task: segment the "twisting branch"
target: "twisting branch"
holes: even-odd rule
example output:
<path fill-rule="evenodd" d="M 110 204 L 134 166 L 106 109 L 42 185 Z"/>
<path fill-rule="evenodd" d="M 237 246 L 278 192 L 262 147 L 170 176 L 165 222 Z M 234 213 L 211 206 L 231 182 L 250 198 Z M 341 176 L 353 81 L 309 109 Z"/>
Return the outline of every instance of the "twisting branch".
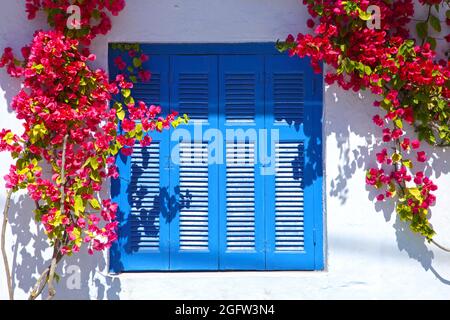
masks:
<path fill-rule="evenodd" d="M 428 10 L 428 12 L 426 20 L 425 19 L 424 23 L 428 23 L 430 19 L 431 16 L 432 6 L 430 3 Z M 425 43 L 427 37 L 425 36 L 422 40 L 421 46 L 423 46 Z"/>
<path fill-rule="evenodd" d="M 56 291 L 54 287 L 54 279 L 57 262 L 57 259 L 60 248 L 60 244 L 59 240 L 56 240 L 54 246 L 54 250 L 52 259 L 49 271 L 48 282 L 48 289 L 49 293 L 47 297 L 47 300 L 51 300 L 56 295 Z"/>
<path fill-rule="evenodd" d="M 49 265 L 41 274 L 32 291 L 29 296 L 28 300 L 34 300 L 41 295 L 48 281 L 50 269 L 51 269 L 51 265 Z M 56 260 L 56 264 L 57 264 L 62 260 L 63 256 L 63 255 L 59 254 Z"/>
<path fill-rule="evenodd" d="M 9 299 L 12 300 L 14 299 L 13 292 L 11 275 L 7 254 L 5 247 L 6 230 L 8 223 L 9 219 L 9 215 L 10 203 L 13 192 L 13 191 L 14 190 L 10 189 L 7 194 L 4 210 L 3 217 L 3 221 L 1 235 L 1 248 L 5 271 L 8 290 L 9 295 Z"/>
<path fill-rule="evenodd" d="M 47 300 L 53 299 L 56 293 L 54 282 L 56 267 L 63 257 L 60 251 L 61 246 L 63 246 L 67 239 L 61 242 L 58 238 L 54 244 L 54 248 L 51 263 L 41 274 L 36 283 L 28 299 L 29 300 L 34 300 L 39 297 L 45 288 L 46 284 L 48 284 L 48 289 L 49 293 L 47 297 Z M 65 193 L 66 177 L 65 173 L 66 155 L 66 151 L 67 143 L 69 135 L 67 134 L 64 138 L 62 149 L 61 168 L 60 204 L 60 208 L 61 214 L 65 214 Z M 36 201 L 36 206 L 39 210 L 39 202 Z"/>
<path fill-rule="evenodd" d="M 66 153 L 67 141 L 69 136 L 67 133 L 64 138 L 62 149 L 61 177 L 61 182 L 60 193 L 61 197 L 60 202 L 60 209 L 61 215 L 65 213 L 65 186 L 66 182 L 65 173 Z M 56 240 L 54 245 L 54 249 L 51 266 L 50 267 L 48 282 L 49 292 L 47 299 L 48 300 L 52 299 L 55 295 L 56 291 L 54 287 L 54 279 L 57 261 L 57 257 L 59 253 L 60 245 L 60 241 Z"/>
<path fill-rule="evenodd" d="M 45 283 L 47 282 L 49 270 L 50 270 L 50 267 L 47 267 L 42 273 L 38 279 L 28 299 L 29 300 L 35 300 L 42 292 L 45 287 Z M 45 278 L 45 282 L 44 280 Z"/>
<path fill-rule="evenodd" d="M 434 244 L 436 246 L 442 250 L 446 252 L 449 252 L 450 254 L 450 248 L 445 247 L 436 242 L 435 240 L 431 239 L 431 241 L 430 242 Z"/>

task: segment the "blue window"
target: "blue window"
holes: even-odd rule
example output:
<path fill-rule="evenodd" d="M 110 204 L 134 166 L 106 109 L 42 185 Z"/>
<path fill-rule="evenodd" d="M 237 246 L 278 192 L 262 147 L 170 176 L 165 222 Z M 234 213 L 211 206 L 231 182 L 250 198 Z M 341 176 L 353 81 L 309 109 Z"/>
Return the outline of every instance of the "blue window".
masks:
<path fill-rule="evenodd" d="M 113 200 L 119 203 L 119 239 L 111 250 L 111 270 L 115 272 L 177 270 L 323 270 L 322 183 L 322 76 L 313 74 L 308 60 L 294 58 L 278 53 L 273 44 L 214 44 L 142 45 L 143 50 L 152 58 L 144 66 L 153 72 L 150 83 L 136 83 L 133 89 L 133 97 L 149 104 L 160 104 L 164 110 L 176 110 L 188 114 L 191 119 L 189 124 L 154 136 L 152 146 L 145 148 L 136 145 L 133 157 L 116 156 L 120 179 L 113 180 L 111 191 Z M 111 78 L 118 73 L 112 61 L 120 52 L 111 47 L 109 53 Z"/>

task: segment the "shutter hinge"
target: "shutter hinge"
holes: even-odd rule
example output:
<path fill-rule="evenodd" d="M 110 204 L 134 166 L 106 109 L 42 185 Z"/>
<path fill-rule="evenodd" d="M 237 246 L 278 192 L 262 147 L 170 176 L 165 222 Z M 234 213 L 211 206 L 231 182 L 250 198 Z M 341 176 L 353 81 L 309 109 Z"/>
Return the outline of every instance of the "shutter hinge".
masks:
<path fill-rule="evenodd" d="M 316 245 L 316 230 L 314 227 L 313 232 L 313 241 L 315 247 Z"/>

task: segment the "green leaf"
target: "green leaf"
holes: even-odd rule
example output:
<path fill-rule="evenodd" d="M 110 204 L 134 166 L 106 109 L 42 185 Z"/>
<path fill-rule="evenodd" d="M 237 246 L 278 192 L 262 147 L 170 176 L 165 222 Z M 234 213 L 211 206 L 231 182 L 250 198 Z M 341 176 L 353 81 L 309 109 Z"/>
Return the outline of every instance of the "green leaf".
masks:
<path fill-rule="evenodd" d="M 122 146 L 119 146 L 117 142 L 115 143 L 111 146 L 110 146 L 109 150 L 112 156 L 113 154 L 113 156 L 117 155 L 121 147 Z"/>
<path fill-rule="evenodd" d="M 409 188 L 408 190 L 411 195 L 417 200 L 420 201 L 422 200 L 422 196 L 420 190 L 417 188 Z"/>
<path fill-rule="evenodd" d="M 84 202 L 81 196 L 80 195 L 76 195 L 75 197 L 75 201 L 74 206 L 75 213 L 78 217 L 79 213 L 83 213 L 85 211 Z"/>
<path fill-rule="evenodd" d="M 435 50 L 437 46 L 437 42 L 435 38 L 431 37 L 427 37 L 427 38 L 426 42 L 430 43 L 431 47 L 431 49 Z"/>
<path fill-rule="evenodd" d="M 446 13 L 446 18 L 449 19 L 450 19 L 450 10 L 447 10 Z"/>
<path fill-rule="evenodd" d="M 93 157 L 91 157 L 90 160 L 90 164 L 92 168 L 92 169 L 97 170 L 99 166 L 97 159 Z"/>
<path fill-rule="evenodd" d="M 14 142 L 14 134 L 12 132 L 8 132 L 3 138 L 3 142 L 4 140 L 7 144 L 12 145 Z"/>
<path fill-rule="evenodd" d="M 133 64 L 135 68 L 138 68 L 142 66 L 142 62 L 139 58 L 135 57 L 134 59 L 133 57 Z"/>
<path fill-rule="evenodd" d="M 123 96 L 125 97 L 123 98 L 127 98 L 130 97 L 131 93 L 131 90 L 129 89 L 122 89 L 121 91 Z"/>
<path fill-rule="evenodd" d="M 396 210 L 400 217 L 403 221 L 408 220 L 412 215 L 412 208 L 407 205 L 403 204 L 399 204 L 396 209 Z"/>
<path fill-rule="evenodd" d="M 403 123 L 401 119 L 400 118 L 396 118 L 394 122 L 397 127 L 401 129 L 403 128 Z"/>
<path fill-rule="evenodd" d="M 416 24 L 416 30 L 419 37 L 423 39 L 427 36 L 428 32 L 428 24 L 425 22 L 420 22 Z"/>
<path fill-rule="evenodd" d="M 126 97 L 124 101 L 127 106 L 134 105 L 135 103 L 135 101 L 133 97 L 129 96 L 130 97 Z"/>
<path fill-rule="evenodd" d="M 119 111 L 117 111 L 117 116 L 119 120 L 123 120 L 125 118 L 126 112 L 122 109 Z"/>
<path fill-rule="evenodd" d="M 96 9 L 92 11 L 91 16 L 93 18 L 97 20 L 99 20 L 101 18 L 101 14 L 99 10 L 97 9 Z M 113 49 L 115 49 L 114 46 Z"/>
<path fill-rule="evenodd" d="M 398 153 L 394 153 L 392 156 L 392 161 L 395 163 L 399 163 L 397 162 L 401 161 L 402 157 L 402 155 Z"/>
<path fill-rule="evenodd" d="M 93 181 L 98 182 L 102 181 L 100 179 L 99 173 L 97 171 L 93 171 L 90 173 L 90 177 Z"/>
<path fill-rule="evenodd" d="M 135 136 L 138 141 L 141 141 L 143 138 L 143 133 L 144 135 L 143 128 L 143 127 L 141 123 L 139 123 L 136 125 L 135 132 L 136 132 Z"/>
<path fill-rule="evenodd" d="M 406 167 L 410 169 L 414 168 L 413 167 L 413 164 L 411 160 L 405 160 L 401 162 L 403 163 L 402 164 Z"/>
<path fill-rule="evenodd" d="M 429 19 L 430 24 L 433 28 L 435 30 L 438 32 L 441 32 L 441 24 L 439 18 L 438 18 L 434 15 L 430 15 L 430 21 Z"/>
<path fill-rule="evenodd" d="M 88 199 L 89 203 L 93 209 L 98 210 L 101 208 L 101 207 L 97 199 L 94 198 L 89 200 Z"/>
<path fill-rule="evenodd" d="M 372 16 L 371 13 L 361 10 L 363 9 L 358 8 L 358 12 L 359 16 L 360 19 L 366 21 L 370 20 Z"/>
<path fill-rule="evenodd" d="M 410 39 L 406 40 L 404 43 L 407 47 L 412 48 L 414 47 L 414 40 Z"/>
<path fill-rule="evenodd" d="M 36 65 L 35 62 L 32 67 L 32 69 L 36 70 L 36 73 L 40 74 L 43 69 L 44 71 L 44 66 L 41 64 Z"/>
<path fill-rule="evenodd" d="M 275 45 L 277 50 L 280 52 L 283 52 L 293 48 L 296 46 L 295 42 L 291 43 L 290 43 L 283 41 L 277 40 L 276 45 Z"/>

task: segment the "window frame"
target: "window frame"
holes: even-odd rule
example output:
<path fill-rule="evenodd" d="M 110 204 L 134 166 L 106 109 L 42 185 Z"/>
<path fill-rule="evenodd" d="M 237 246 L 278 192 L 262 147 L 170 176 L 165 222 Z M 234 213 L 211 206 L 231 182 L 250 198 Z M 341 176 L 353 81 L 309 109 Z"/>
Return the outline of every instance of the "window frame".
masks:
<path fill-rule="evenodd" d="M 275 43 L 207 43 L 147 44 L 140 44 L 142 51 L 151 56 L 152 54 L 161 56 L 170 55 L 256 55 L 260 54 L 267 55 L 271 55 L 282 54 L 275 51 Z M 325 256 L 324 245 L 324 240 L 325 236 L 324 231 L 323 190 L 323 175 L 324 171 L 323 166 L 324 153 L 323 132 L 323 76 L 321 74 L 313 77 L 313 88 L 320 87 L 322 90 L 316 94 L 320 97 L 320 102 L 315 108 L 313 112 L 320 118 L 320 126 L 314 134 L 315 137 L 321 140 L 320 145 L 320 171 L 321 175 L 316 178 L 313 185 L 314 191 L 313 190 L 314 198 L 312 201 L 312 207 L 314 247 L 314 270 L 319 271 L 324 269 L 324 260 Z M 120 249 L 116 242 L 110 250 L 110 260 L 109 265 L 111 273 L 130 272 L 159 272 L 164 271 L 173 272 L 177 270 L 142 270 L 138 271 L 130 270 L 122 270 L 118 265 L 120 258 Z M 112 47 L 113 43 L 109 43 L 108 58 L 110 77 L 112 80 L 118 72 L 117 67 L 114 65 L 112 55 Z M 195 270 L 195 272 L 203 272 L 208 271 L 217 272 L 224 271 L 219 269 L 215 270 Z M 281 271 L 279 269 L 268 269 L 263 272 Z M 113 189 L 116 188 L 112 180 L 111 187 L 111 192 L 114 193 Z M 306 271 L 302 269 L 287 269 L 291 271 Z M 235 269 L 229 271 L 251 271 Z"/>

